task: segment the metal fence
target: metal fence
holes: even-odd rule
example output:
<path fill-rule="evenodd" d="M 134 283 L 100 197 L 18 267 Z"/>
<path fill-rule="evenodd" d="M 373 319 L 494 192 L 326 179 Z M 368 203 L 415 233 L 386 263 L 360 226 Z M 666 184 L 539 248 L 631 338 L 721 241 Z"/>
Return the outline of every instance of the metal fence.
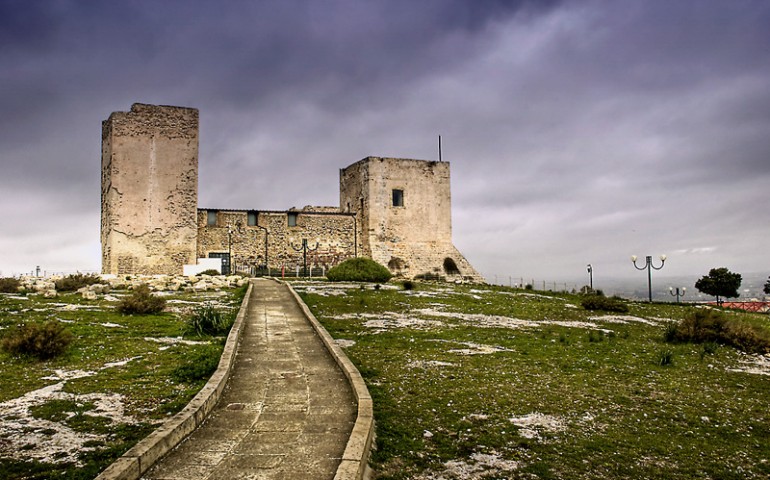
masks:
<path fill-rule="evenodd" d="M 328 268 L 322 266 L 308 267 L 306 272 L 302 266 L 288 267 L 281 267 L 277 268 L 271 267 L 260 267 L 244 265 L 242 266 L 236 266 L 236 273 L 243 274 L 250 276 L 257 277 L 267 276 L 284 278 L 325 277 Z"/>
<path fill-rule="evenodd" d="M 588 285 L 580 285 L 574 282 L 553 281 L 509 275 L 496 274 L 485 278 L 492 285 L 506 286 L 513 288 L 532 289 L 536 290 L 560 292 L 578 292 Z"/>

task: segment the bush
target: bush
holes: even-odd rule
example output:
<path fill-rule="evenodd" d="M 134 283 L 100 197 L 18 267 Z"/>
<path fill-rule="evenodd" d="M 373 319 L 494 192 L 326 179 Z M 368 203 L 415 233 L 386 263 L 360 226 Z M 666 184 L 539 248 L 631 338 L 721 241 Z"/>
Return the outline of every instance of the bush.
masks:
<path fill-rule="evenodd" d="M 693 312 L 678 323 L 668 325 L 664 334 L 664 340 L 670 343 L 687 343 L 720 344 L 732 346 L 748 353 L 756 353 L 763 354 L 770 353 L 770 330 L 746 322 L 740 319 L 728 319 L 723 313 L 713 310 L 698 310 Z M 714 349 L 710 345 L 709 350 Z"/>
<path fill-rule="evenodd" d="M 217 276 L 221 275 L 221 273 L 215 269 L 208 269 L 199 273 L 199 275 Z"/>
<path fill-rule="evenodd" d="M 58 356 L 64 352 L 73 339 L 73 335 L 59 321 L 50 321 L 45 323 L 33 323 L 25 324 L 10 332 L 3 338 L 1 345 L 4 350 L 12 355 L 20 355 L 36 357 L 41 360 L 47 360 Z"/>
<path fill-rule="evenodd" d="M 629 309 L 625 302 L 620 298 L 615 296 L 613 297 L 607 297 L 599 295 L 588 295 L 582 300 L 581 305 L 587 310 L 597 310 L 621 313 L 627 313 Z"/>
<path fill-rule="evenodd" d="M 331 281 L 353 281 L 383 283 L 389 281 L 392 275 L 387 268 L 370 259 L 361 257 L 357 258 L 349 259 L 331 268 L 327 273 L 327 278 Z"/>
<path fill-rule="evenodd" d="M 91 274 L 86 275 L 79 273 L 70 275 L 55 281 L 55 286 L 56 290 L 62 292 L 71 291 L 75 291 L 83 287 L 102 282 L 101 278 L 97 275 Z"/>
<path fill-rule="evenodd" d="M 214 336 L 227 333 L 233 323 L 232 317 L 215 308 L 210 303 L 205 303 L 194 308 L 192 314 L 188 317 L 187 322 L 188 330 L 199 335 L 210 335 Z"/>
<path fill-rule="evenodd" d="M 588 341 L 592 343 L 598 342 L 602 342 L 604 339 L 604 332 L 602 331 L 589 330 L 588 335 Z"/>
<path fill-rule="evenodd" d="M 156 296 L 151 293 L 149 286 L 143 284 L 136 287 L 130 296 L 124 298 L 116 307 L 117 311 L 123 314 L 153 314 L 160 313 L 165 308 L 166 300 Z"/>
<path fill-rule="evenodd" d="M 5 293 L 18 293 L 21 282 L 17 278 L 9 277 L 0 278 L 0 292 Z"/>
<path fill-rule="evenodd" d="M 413 290 L 415 286 L 414 282 L 410 280 L 407 280 L 403 282 L 403 289 L 408 291 Z"/>
<path fill-rule="evenodd" d="M 673 365 L 673 357 L 674 355 L 672 351 L 668 349 L 665 349 L 658 352 L 657 364 L 660 366 L 666 366 Z"/>
<path fill-rule="evenodd" d="M 221 347 L 214 345 L 209 345 L 197 350 L 187 358 L 186 362 L 175 369 L 171 375 L 172 379 L 180 383 L 194 383 L 199 381 L 208 379 L 216 370 L 219 363 L 222 351 Z"/>

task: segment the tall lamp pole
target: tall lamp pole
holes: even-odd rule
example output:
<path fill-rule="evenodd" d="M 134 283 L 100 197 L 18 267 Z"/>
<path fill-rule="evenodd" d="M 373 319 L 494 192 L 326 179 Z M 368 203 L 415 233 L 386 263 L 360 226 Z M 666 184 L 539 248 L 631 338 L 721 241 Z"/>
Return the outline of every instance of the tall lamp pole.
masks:
<path fill-rule="evenodd" d="M 653 263 L 652 256 L 646 256 L 646 264 L 641 267 L 636 264 L 638 256 L 634 255 L 631 258 L 634 265 L 637 270 L 647 270 L 648 276 L 648 296 L 650 304 L 652 301 L 651 278 L 651 269 L 658 270 L 663 268 L 666 259 L 666 255 L 662 255 L 659 257 L 661 261 L 661 265 L 658 267 L 654 266 Z"/>
<path fill-rule="evenodd" d="M 291 245 L 294 250 L 300 252 L 298 251 L 303 251 L 303 264 L 304 276 L 308 277 L 307 264 L 307 251 L 313 252 L 317 250 L 319 246 L 319 244 L 317 241 L 315 247 L 312 248 L 308 247 L 308 243 L 307 239 L 302 239 L 302 247 L 298 248 Z"/>
<path fill-rule="evenodd" d="M 593 290 L 593 268 L 591 264 L 588 264 L 587 267 L 587 271 L 589 275 L 589 287 L 592 292 Z"/>
<path fill-rule="evenodd" d="M 676 286 L 675 290 L 674 287 L 669 287 L 669 292 L 672 296 L 676 296 L 676 302 L 679 303 L 680 301 L 680 295 L 681 297 L 685 296 L 686 290 L 685 286 L 681 288 L 681 294 L 680 292 L 680 288 Z"/>
<path fill-rule="evenodd" d="M 232 274 L 233 263 L 232 260 L 232 238 L 233 230 L 232 225 L 228 224 L 227 226 L 228 242 L 228 275 Z"/>

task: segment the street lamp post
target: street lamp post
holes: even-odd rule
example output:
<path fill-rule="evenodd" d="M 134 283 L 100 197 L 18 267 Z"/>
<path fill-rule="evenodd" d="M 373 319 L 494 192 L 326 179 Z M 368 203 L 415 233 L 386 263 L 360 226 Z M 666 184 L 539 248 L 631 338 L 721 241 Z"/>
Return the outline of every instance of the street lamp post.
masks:
<path fill-rule="evenodd" d="M 307 251 L 313 252 L 317 250 L 319 246 L 319 244 L 317 241 L 315 247 L 311 248 L 308 247 L 308 243 L 307 239 L 302 239 L 302 246 L 299 248 L 293 246 L 295 245 L 291 245 L 294 250 L 298 252 L 301 251 L 303 252 L 303 264 L 304 276 L 308 277 L 307 264 Z"/>
<path fill-rule="evenodd" d="M 587 267 L 587 271 L 589 275 L 589 287 L 592 292 L 593 290 L 593 269 L 591 264 L 588 264 Z"/>
<path fill-rule="evenodd" d="M 228 224 L 227 226 L 228 232 L 227 230 L 228 236 L 228 270 L 227 274 L 232 274 L 233 263 L 232 260 L 232 238 L 233 230 L 232 225 Z"/>
<path fill-rule="evenodd" d="M 680 288 L 676 286 L 675 290 L 674 287 L 669 287 L 669 292 L 672 296 L 676 296 L 676 302 L 679 303 L 680 301 L 680 295 L 681 297 L 685 296 L 686 290 L 685 286 L 681 288 L 681 294 L 680 292 Z"/>
<path fill-rule="evenodd" d="M 652 303 L 651 277 L 651 269 L 658 270 L 663 268 L 666 259 L 666 255 L 660 255 L 661 264 L 659 267 L 655 267 L 653 264 L 652 256 L 646 256 L 646 264 L 640 268 L 636 263 L 638 256 L 634 255 L 631 258 L 634 265 L 637 270 L 647 270 L 648 276 L 648 292 L 649 302 Z"/>

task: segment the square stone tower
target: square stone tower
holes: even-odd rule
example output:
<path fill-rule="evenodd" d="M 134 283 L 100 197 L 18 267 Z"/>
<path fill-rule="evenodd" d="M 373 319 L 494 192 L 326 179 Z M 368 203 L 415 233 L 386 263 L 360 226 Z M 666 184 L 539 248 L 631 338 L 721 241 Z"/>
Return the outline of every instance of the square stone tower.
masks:
<path fill-rule="evenodd" d="M 194 264 L 196 259 L 199 116 L 198 109 L 180 107 L 134 104 L 129 112 L 114 112 L 102 125 L 102 157 L 101 222 L 102 272 L 108 274 L 131 274 L 182 273 L 184 264 Z"/>
<path fill-rule="evenodd" d="M 367 157 L 340 171 L 340 206 L 343 212 L 355 212 L 359 222 L 363 254 L 386 266 L 395 274 L 409 278 L 420 275 L 428 277 L 459 278 L 483 282 L 482 277 L 452 244 L 451 213 L 450 165 L 446 162 L 391 158 Z"/>

